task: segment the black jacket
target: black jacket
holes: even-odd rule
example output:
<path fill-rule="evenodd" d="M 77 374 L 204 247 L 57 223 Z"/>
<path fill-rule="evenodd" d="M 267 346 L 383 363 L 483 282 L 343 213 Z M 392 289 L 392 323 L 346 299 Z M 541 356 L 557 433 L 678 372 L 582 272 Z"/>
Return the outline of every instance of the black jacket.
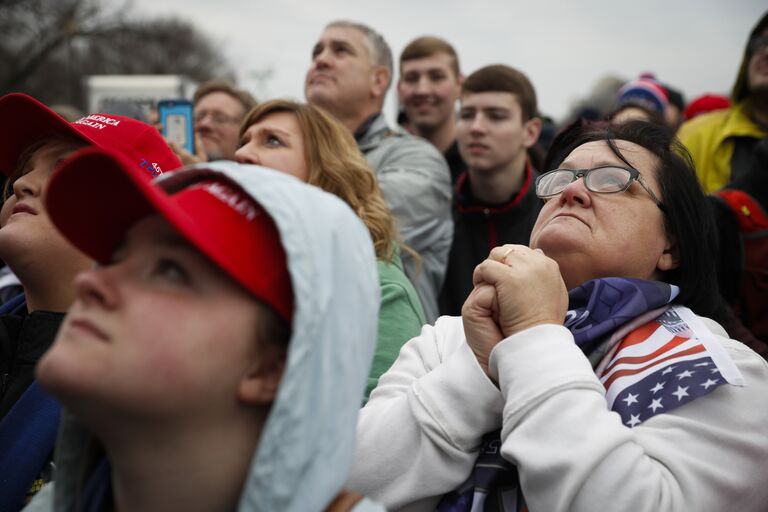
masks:
<path fill-rule="evenodd" d="M 534 182 L 538 174 L 528 162 L 526 169 L 526 177 L 520 191 L 504 204 L 492 205 L 483 203 L 472 196 L 468 173 L 464 172 L 459 178 L 456 186 L 453 205 L 454 219 L 454 233 L 445 280 L 439 301 L 441 315 L 460 315 L 462 306 L 472 289 L 472 275 L 475 267 L 487 258 L 491 248 L 507 243 L 528 245 L 531 232 L 543 203 L 535 194 Z"/>
<path fill-rule="evenodd" d="M 466 165 L 458 149 L 458 143 L 454 139 L 454 141 L 445 152 L 443 155 L 449 167 L 451 174 L 451 183 L 453 187 L 455 187 L 460 177 L 466 170 Z"/>
<path fill-rule="evenodd" d="M 44 311 L 35 311 L 30 314 L 21 316 L 13 315 L 0 315 L 0 421 L 3 418 L 34 380 L 34 369 L 37 362 L 53 342 L 63 319 L 64 314 Z"/>

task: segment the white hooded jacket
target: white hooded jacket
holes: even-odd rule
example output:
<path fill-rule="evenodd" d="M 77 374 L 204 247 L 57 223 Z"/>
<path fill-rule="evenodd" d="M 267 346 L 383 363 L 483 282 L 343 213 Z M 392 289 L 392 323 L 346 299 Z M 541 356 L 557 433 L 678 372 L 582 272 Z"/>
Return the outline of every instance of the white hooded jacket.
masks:
<path fill-rule="evenodd" d="M 238 184 L 271 215 L 279 231 L 288 262 L 295 300 L 294 315 L 285 372 L 251 464 L 237 511 L 260 511 L 301 512 L 323 510 L 342 489 L 352 461 L 356 420 L 372 359 L 377 330 L 379 287 L 375 255 L 369 234 L 361 221 L 340 199 L 285 174 L 254 166 L 239 165 L 231 162 L 217 162 L 189 168 L 161 176 L 156 182 L 163 187 L 222 175 Z M 86 448 L 93 440 L 86 427 L 72 415 L 64 413 L 55 455 L 56 469 L 55 482 L 39 493 L 26 510 L 76 511 L 82 487 Z M 382 510 L 364 499 L 354 511 Z"/>

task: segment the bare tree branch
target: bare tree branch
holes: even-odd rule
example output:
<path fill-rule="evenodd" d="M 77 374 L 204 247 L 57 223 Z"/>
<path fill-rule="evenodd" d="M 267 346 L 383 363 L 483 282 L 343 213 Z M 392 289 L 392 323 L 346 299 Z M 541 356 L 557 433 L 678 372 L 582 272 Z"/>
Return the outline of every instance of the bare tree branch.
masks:
<path fill-rule="evenodd" d="M 182 74 L 199 81 L 211 78 L 231 78 L 233 73 L 220 48 L 189 22 L 176 18 L 144 18 L 133 15 L 131 0 L 100 1 L 96 0 L 0 0 L 0 31 L 4 36 L 0 41 L 0 61 L 4 64 L 0 74 L 0 94 L 16 90 L 25 91 L 46 102 L 65 102 L 83 107 L 85 102 L 81 85 L 84 76 L 92 74 Z"/>

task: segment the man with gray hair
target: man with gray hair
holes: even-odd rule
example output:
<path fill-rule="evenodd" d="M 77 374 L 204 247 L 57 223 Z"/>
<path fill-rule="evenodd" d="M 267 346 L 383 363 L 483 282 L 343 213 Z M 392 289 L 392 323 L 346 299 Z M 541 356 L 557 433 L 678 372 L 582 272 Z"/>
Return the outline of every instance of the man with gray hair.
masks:
<path fill-rule="evenodd" d="M 347 21 L 335 21 L 326 26 L 312 52 L 312 62 L 306 76 L 305 93 L 309 102 L 330 112 L 353 133 L 361 150 L 375 173 L 388 205 L 396 219 L 402 239 L 421 256 L 421 266 L 408 254 L 402 254 L 406 270 L 418 291 L 428 321 L 432 322 L 438 316 L 437 299 L 444 278 L 452 237 L 450 174 L 444 158 L 432 145 L 422 139 L 396 132 L 389 127 L 382 113 L 386 93 L 392 81 L 392 52 L 382 36 L 366 25 Z"/>

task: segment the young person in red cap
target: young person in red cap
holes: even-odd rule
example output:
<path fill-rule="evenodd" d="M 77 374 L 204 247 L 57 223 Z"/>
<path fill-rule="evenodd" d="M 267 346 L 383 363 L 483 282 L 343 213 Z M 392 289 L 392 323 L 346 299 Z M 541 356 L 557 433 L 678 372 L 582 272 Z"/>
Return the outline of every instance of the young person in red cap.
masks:
<path fill-rule="evenodd" d="M 69 241 L 101 265 L 76 277 L 77 296 L 56 340 L 37 368 L 38 380 L 66 406 L 55 457 L 58 478 L 31 503 L 30 510 L 253 510 L 300 511 L 349 509 L 372 510 L 373 505 L 348 492 L 339 493 L 351 463 L 356 418 L 376 340 L 378 289 L 375 256 L 366 227 L 340 199 L 279 172 L 227 162 L 180 170 L 148 183 L 124 157 L 96 149 L 85 149 L 63 165 L 51 180 L 47 201 L 52 220 Z M 69 209 L 70 202 L 88 203 L 88 209 Z"/>
<path fill-rule="evenodd" d="M 59 412 L 59 406 L 34 383 L 33 369 L 36 362 L 53 341 L 63 316 L 75 296 L 73 281 L 77 273 L 90 267 L 92 260 L 64 239 L 52 224 L 43 200 L 51 172 L 73 152 L 85 146 L 108 148 L 123 154 L 146 180 L 180 166 L 180 162 L 153 127 L 131 119 L 103 114 L 93 114 L 71 123 L 65 120 L 41 103 L 26 95 L 13 93 L 0 97 L 0 140 L 0 170 L 8 178 L 0 218 L 0 257 L 21 281 L 25 293 L 0 307 L 0 371 L 3 377 L 0 398 L 0 504 L 18 509 L 28 492 L 34 492 L 48 476 L 47 465 L 53 447 Z M 67 201 L 67 209 L 89 212 L 89 201 Z"/>

